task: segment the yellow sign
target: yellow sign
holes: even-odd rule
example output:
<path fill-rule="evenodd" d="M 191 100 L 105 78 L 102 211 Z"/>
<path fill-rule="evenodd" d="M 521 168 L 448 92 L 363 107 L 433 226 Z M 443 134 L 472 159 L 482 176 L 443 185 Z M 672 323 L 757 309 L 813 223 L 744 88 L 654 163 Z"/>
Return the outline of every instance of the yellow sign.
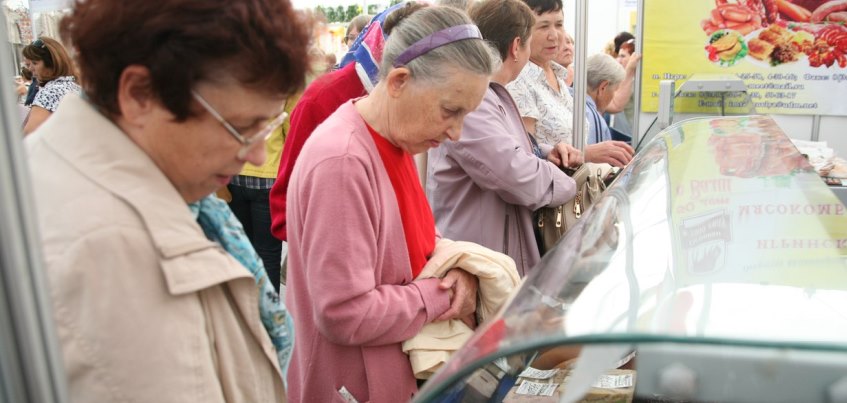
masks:
<path fill-rule="evenodd" d="M 749 97 L 726 99 L 715 97 L 711 100 L 698 97 L 676 99 L 677 111 L 694 112 L 715 107 L 717 102 L 726 107 L 740 107 L 742 102 L 751 103 L 757 112 L 766 114 L 847 115 L 847 57 L 847 28 L 841 19 L 847 20 L 847 2 L 818 0 L 689 0 L 646 0 L 644 8 L 644 29 L 642 107 L 645 112 L 657 112 L 660 80 L 675 80 L 678 87 L 694 74 L 734 74 L 746 83 Z"/>

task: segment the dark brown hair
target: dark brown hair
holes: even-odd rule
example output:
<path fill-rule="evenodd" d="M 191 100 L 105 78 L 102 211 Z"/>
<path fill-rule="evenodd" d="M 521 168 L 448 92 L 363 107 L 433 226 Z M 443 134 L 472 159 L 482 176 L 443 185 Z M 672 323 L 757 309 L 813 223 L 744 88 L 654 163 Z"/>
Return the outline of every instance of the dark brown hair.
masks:
<path fill-rule="evenodd" d="M 553 12 L 563 10 L 563 4 L 562 0 L 523 0 L 538 16 L 548 12 Z"/>
<path fill-rule="evenodd" d="M 294 10 L 288 0 L 76 0 L 72 13 L 62 21 L 60 28 L 63 36 L 72 43 L 77 52 L 83 87 L 91 102 L 114 115 L 120 114 L 117 103 L 118 80 L 125 68 L 133 64 L 148 67 L 151 75 L 150 87 L 161 103 L 181 122 L 198 111 L 191 108 L 191 90 L 198 82 L 229 74 L 243 84 L 269 94 L 290 95 L 302 87 L 308 66 L 309 24 L 306 17 Z"/>
<path fill-rule="evenodd" d="M 21 67 L 19 73 L 22 78 L 26 81 L 28 81 L 32 80 L 33 75 L 31 71 L 25 67 Z"/>
<path fill-rule="evenodd" d="M 624 50 L 624 49 L 628 51 L 630 55 L 634 53 L 635 51 L 635 43 L 634 39 L 631 39 L 619 45 L 618 54 L 620 53 L 620 50 Z"/>
<path fill-rule="evenodd" d="M 616 35 L 613 41 L 614 43 L 614 47 L 615 57 L 619 52 L 622 44 L 626 43 L 630 40 L 634 39 L 634 37 L 630 32 L 623 31 Z M 634 46 L 633 49 L 634 52 Z"/>
<path fill-rule="evenodd" d="M 484 39 L 492 43 L 499 53 L 503 62 L 508 56 L 509 48 L 516 37 L 520 38 L 523 45 L 528 46 L 528 39 L 535 21 L 535 14 L 526 4 L 518 0 L 488 0 L 474 6 L 469 13 L 470 17 L 479 28 Z"/>
<path fill-rule="evenodd" d="M 23 57 L 32 61 L 42 61 L 47 69 L 49 69 L 49 74 L 38 78 L 38 83 L 41 87 L 48 82 L 59 77 L 68 76 L 73 76 L 76 78 L 73 62 L 68 53 L 62 44 L 54 39 L 48 37 L 42 36 L 23 48 L 22 53 Z"/>

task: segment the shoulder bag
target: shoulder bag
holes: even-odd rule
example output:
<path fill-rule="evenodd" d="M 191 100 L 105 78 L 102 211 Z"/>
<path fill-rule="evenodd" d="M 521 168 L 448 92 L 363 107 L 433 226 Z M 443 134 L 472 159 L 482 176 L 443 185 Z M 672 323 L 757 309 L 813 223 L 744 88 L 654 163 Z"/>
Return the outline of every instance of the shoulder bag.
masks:
<path fill-rule="evenodd" d="M 576 196 L 564 204 L 556 207 L 544 207 L 536 211 L 535 226 L 539 250 L 542 256 L 555 245 L 558 241 L 569 229 L 573 227 L 591 205 L 599 199 L 606 187 L 604 180 L 614 168 L 610 164 L 585 163 L 576 169 L 564 169 L 566 173 L 573 178 L 576 183 Z"/>

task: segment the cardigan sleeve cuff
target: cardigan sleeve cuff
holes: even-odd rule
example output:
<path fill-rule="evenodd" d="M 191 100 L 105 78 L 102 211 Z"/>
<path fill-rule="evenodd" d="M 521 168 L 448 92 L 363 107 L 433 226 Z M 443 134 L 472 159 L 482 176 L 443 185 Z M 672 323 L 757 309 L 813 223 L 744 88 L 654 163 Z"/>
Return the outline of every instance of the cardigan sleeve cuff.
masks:
<path fill-rule="evenodd" d="M 444 290 L 438 289 L 441 279 L 437 278 L 428 278 L 430 279 L 417 280 L 411 284 L 418 288 L 426 311 L 426 323 L 432 322 L 450 308 L 450 302 L 449 293 Z"/>

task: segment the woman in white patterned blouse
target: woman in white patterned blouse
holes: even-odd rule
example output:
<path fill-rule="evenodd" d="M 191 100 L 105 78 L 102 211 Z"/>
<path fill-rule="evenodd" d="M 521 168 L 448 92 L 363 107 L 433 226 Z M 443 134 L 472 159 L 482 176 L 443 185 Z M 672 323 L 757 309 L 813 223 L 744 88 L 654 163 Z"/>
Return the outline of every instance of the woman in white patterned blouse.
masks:
<path fill-rule="evenodd" d="M 24 58 L 29 62 L 32 72 L 41 88 L 33 101 L 30 112 L 24 122 L 24 133 L 29 134 L 42 124 L 56 109 L 64 96 L 71 92 L 76 93 L 82 92 L 76 80 L 73 63 L 61 43 L 51 38 L 42 37 L 37 39 L 23 49 L 22 53 Z"/>
<path fill-rule="evenodd" d="M 536 13 L 536 21 L 532 34 L 530 62 L 524 68 L 518 78 L 507 86 L 519 109 L 526 128 L 540 143 L 553 145 L 563 142 L 573 145 L 573 98 L 565 82 L 567 74 L 566 69 L 553 61 L 564 44 L 564 18 L 561 0 L 523 0 Z M 633 149 L 628 144 L 616 141 L 608 141 L 586 146 L 584 157 L 587 162 L 605 162 L 619 167 L 627 164 L 632 159 Z"/>

